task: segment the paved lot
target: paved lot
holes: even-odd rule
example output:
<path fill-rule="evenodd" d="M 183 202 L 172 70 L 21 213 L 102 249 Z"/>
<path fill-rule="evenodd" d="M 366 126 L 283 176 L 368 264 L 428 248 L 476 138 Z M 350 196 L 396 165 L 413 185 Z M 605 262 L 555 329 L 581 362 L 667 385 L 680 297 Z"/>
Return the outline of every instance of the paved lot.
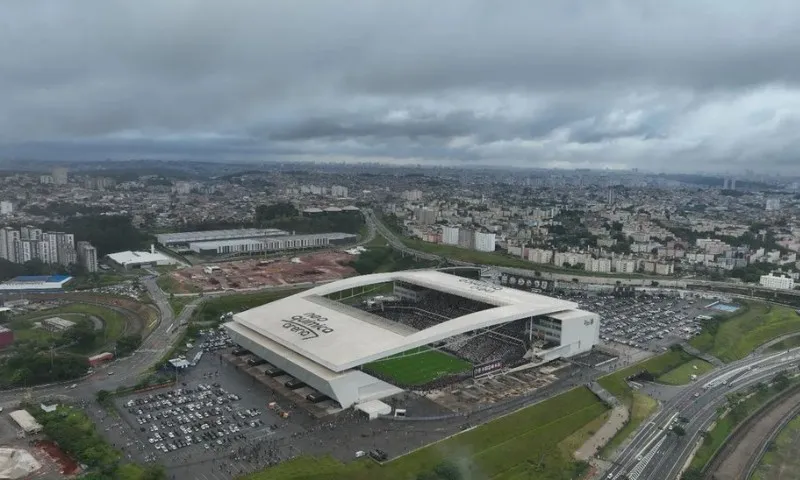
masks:
<path fill-rule="evenodd" d="M 233 454 L 244 455 L 256 442 L 266 447 L 269 442 L 301 433 L 304 429 L 296 419 L 284 420 L 266 406 L 275 398 L 245 375 L 229 367 L 214 353 L 206 353 L 196 366 L 177 373 L 178 383 L 174 386 L 115 399 L 120 418 L 101 418 L 101 425 L 115 444 L 125 447 L 132 459 L 145 462 L 154 461 L 163 464 L 169 469 L 198 462 L 224 465 L 236 463 L 227 459 Z"/>

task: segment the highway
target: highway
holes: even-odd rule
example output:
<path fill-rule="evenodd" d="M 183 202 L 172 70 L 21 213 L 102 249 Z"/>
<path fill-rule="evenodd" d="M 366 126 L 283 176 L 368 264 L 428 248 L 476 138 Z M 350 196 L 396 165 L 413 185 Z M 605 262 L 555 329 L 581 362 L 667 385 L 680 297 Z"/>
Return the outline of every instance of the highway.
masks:
<path fill-rule="evenodd" d="M 618 453 L 613 466 L 604 476 L 609 479 L 654 480 L 668 480 L 678 478 L 702 434 L 716 420 L 718 408 L 726 403 L 728 394 L 746 389 L 761 382 L 769 380 L 780 372 L 797 365 L 800 360 L 800 348 L 789 351 L 770 355 L 754 355 L 730 364 L 708 374 L 689 385 L 675 397 L 663 404 L 661 409 L 645 424 L 641 427 Z M 669 431 L 670 424 L 679 417 L 689 420 L 683 426 L 687 434 L 681 437 Z"/>

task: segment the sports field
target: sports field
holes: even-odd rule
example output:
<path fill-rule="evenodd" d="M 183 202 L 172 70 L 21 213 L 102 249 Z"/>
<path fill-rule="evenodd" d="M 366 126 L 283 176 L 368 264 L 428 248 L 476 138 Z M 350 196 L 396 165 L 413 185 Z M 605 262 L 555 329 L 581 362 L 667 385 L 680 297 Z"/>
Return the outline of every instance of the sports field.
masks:
<path fill-rule="evenodd" d="M 331 458 L 300 457 L 272 468 L 243 477 L 243 480 L 295 480 L 304 479 L 347 480 L 406 480 L 418 478 L 455 478 L 439 476 L 431 473 L 445 463 L 455 464 L 463 479 L 474 478 L 500 480 L 568 480 L 582 477 L 587 472 L 587 465 L 575 462 L 567 452 L 585 441 L 598 426 L 607 409 L 588 389 L 580 387 L 550 399 L 393 460 L 381 466 L 370 460 L 361 460 L 343 464 Z"/>
<path fill-rule="evenodd" d="M 728 362 L 743 358 L 759 346 L 775 338 L 788 333 L 800 331 L 800 316 L 791 308 L 755 302 L 747 302 L 738 312 L 723 319 L 720 323 L 709 325 L 700 336 L 696 337 L 689 342 L 696 348 L 709 353 L 724 361 Z"/>
<path fill-rule="evenodd" d="M 468 371 L 473 367 L 469 362 L 443 352 L 426 347 L 420 348 L 404 352 L 391 357 L 364 365 L 364 370 L 378 373 L 395 380 L 402 385 L 421 385 L 446 375 Z"/>

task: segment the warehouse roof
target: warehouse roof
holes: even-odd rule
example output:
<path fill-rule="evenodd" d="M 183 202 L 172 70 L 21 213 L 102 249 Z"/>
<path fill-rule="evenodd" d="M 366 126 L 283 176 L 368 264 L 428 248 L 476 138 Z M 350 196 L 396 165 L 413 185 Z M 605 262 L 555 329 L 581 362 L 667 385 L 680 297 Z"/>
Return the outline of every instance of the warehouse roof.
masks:
<path fill-rule="evenodd" d="M 109 254 L 106 256 L 116 263 L 122 265 L 133 265 L 146 264 L 156 262 L 174 262 L 174 260 L 164 254 L 157 252 L 152 253 L 143 251 L 125 251 Z"/>

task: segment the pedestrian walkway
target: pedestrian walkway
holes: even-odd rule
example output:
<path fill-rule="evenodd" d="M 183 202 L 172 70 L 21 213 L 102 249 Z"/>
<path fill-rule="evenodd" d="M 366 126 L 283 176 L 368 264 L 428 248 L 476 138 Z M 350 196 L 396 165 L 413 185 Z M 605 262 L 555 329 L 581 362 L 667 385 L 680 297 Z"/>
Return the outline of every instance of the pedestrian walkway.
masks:
<path fill-rule="evenodd" d="M 692 355 L 702 359 L 710 363 L 716 367 L 721 367 L 725 365 L 722 361 L 715 357 L 709 354 L 700 351 L 692 346 L 686 342 L 683 342 L 679 344 L 683 350 L 688 353 Z"/>
<path fill-rule="evenodd" d="M 608 419 L 599 430 L 578 449 L 574 455 L 577 460 L 582 461 L 587 461 L 596 455 L 599 450 L 608 443 L 613 436 L 626 425 L 629 417 L 628 409 L 619 403 L 612 411 Z"/>
<path fill-rule="evenodd" d="M 596 395 L 605 403 L 610 407 L 614 408 L 620 404 L 619 400 L 609 392 L 603 388 L 600 384 L 595 381 L 592 381 L 587 385 L 590 390 Z"/>

